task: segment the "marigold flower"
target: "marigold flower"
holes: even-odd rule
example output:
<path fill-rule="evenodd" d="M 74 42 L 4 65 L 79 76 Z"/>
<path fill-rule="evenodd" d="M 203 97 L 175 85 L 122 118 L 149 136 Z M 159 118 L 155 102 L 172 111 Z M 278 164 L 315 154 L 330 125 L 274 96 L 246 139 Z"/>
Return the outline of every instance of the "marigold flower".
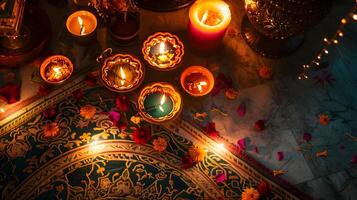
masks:
<path fill-rule="evenodd" d="M 323 114 L 319 115 L 319 120 L 320 124 L 325 125 L 325 126 L 329 124 L 330 122 L 330 117 L 326 114 Z"/>
<path fill-rule="evenodd" d="M 94 114 L 95 116 L 96 111 L 96 107 L 95 107 L 91 105 L 86 105 L 82 107 L 81 107 L 80 111 L 80 115 L 86 119 L 90 119 L 93 118 Z"/>
<path fill-rule="evenodd" d="M 188 151 L 189 154 L 195 162 L 198 162 L 203 161 L 206 154 L 206 153 L 203 148 L 196 146 L 192 146 L 194 147 L 191 147 Z"/>
<path fill-rule="evenodd" d="M 45 124 L 43 127 L 44 133 L 44 137 L 46 138 L 50 138 L 55 137 L 59 135 L 59 128 L 57 123 L 55 122 L 50 122 L 52 123 Z"/>
<path fill-rule="evenodd" d="M 260 196 L 259 192 L 256 189 L 252 188 L 247 188 L 242 192 L 241 199 L 242 200 L 258 200 Z"/>
<path fill-rule="evenodd" d="M 153 148 L 155 151 L 162 152 L 166 150 L 168 143 L 167 145 L 167 141 L 166 139 L 162 137 L 159 137 L 153 140 Z"/>

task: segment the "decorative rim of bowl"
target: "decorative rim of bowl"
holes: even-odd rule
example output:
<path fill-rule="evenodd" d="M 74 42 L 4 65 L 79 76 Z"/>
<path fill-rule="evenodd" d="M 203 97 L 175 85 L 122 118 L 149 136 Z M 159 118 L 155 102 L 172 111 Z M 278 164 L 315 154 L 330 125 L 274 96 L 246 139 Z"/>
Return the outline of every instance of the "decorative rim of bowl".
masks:
<path fill-rule="evenodd" d="M 177 89 L 174 88 L 171 84 L 164 82 L 156 82 L 148 85 L 144 87 L 141 91 L 137 101 L 138 103 L 138 109 L 139 113 L 143 119 L 150 123 L 158 124 L 166 122 L 170 120 L 174 120 L 178 117 L 182 110 L 182 99 L 180 94 Z M 173 102 L 173 110 L 167 115 L 163 117 L 159 118 L 155 118 L 145 112 L 144 106 L 144 102 L 146 98 L 146 96 L 156 92 L 158 92 L 166 94 L 170 97 Z"/>
<path fill-rule="evenodd" d="M 115 54 L 106 58 L 103 63 L 101 69 L 101 79 L 105 87 L 110 90 L 115 92 L 122 93 L 129 92 L 134 90 L 140 86 L 144 79 L 145 75 L 145 68 L 144 68 L 142 63 L 139 59 L 132 55 L 128 54 Z M 120 89 L 120 87 L 116 87 L 115 84 L 110 81 L 106 78 L 108 75 L 109 68 L 112 66 L 111 62 L 114 62 L 113 65 L 116 62 L 129 62 L 129 65 L 133 67 L 135 71 L 138 75 L 135 79 L 130 85 L 126 86 L 126 88 Z"/>
<path fill-rule="evenodd" d="M 71 60 L 67 57 L 63 55 L 53 55 L 48 57 L 44 60 L 42 62 L 39 69 L 41 78 L 47 83 L 52 84 L 54 85 L 63 83 L 64 82 L 70 78 L 74 70 L 73 64 Z M 65 62 L 69 68 L 70 70 L 70 72 L 68 76 L 60 81 L 54 82 L 50 81 L 46 78 L 44 74 L 45 72 L 44 70 L 47 68 L 48 64 L 49 64 L 55 61 L 59 61 L 57 60 L 61 60 Z"/>
<path fill-rule="evenodd" d="M 206 68 L 202 66 L 191 66 L 187 68 L 181 73 L 180 80 L 181 87 L 189 94 L 193 96 L 199 97 L 200 96 L 204 96 L 208 94 L 213 90 L 215 83 L 215 79 L 211 71 Z M 189 91 L 184 85 L 185 78 L 195 72 L 199 72 L 203 73 L 203 75 L 207 76 L 208 80 L 212 82 L 209 88 L 206 92 L 200 94 L 196 94 Z M 188 71 L 193 71 L 189 73 Z M 184 74 L 185 76 L 185 77 L 183 76 Z"/>
<path fill-rule="evenodd" d="M 150 36 L 144 41 L 142 49 L 142 53 L 144 58 L 149 64 L 151 67 L 157 70 L 162 71 L 169 71 L 174 69 L 178 67 L 181 62 L 184 55 L 184 46 L 183 44 L 178 37 L 178 36 L 172 34 L 168 32 L 158 32 Z M 152 60 L 150 56 L 150 52 L 152 45 L 163 41 L 171 43 L 173 47 L 175 52 L 175 56 L 174 57 L 170 62 L 169 66 L 161 66 Z"/>

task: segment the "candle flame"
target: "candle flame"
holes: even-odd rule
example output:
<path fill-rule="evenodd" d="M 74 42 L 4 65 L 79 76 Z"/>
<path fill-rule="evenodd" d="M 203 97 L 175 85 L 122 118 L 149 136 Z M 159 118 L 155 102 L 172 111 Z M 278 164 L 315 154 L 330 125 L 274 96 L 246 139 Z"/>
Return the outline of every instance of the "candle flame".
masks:
<path fill-rule="evenodd" d="M 78 16 L 77 20 L 78 18 L 78 22 L 80 26 L 80 35 L 83 35 L 85 30 L 85 29 L 82 18 L 79 16 Z"/>
<path fill-rule="evenodd" d="M 204 23 L 205 23 L 208 17 L 208 10 L 206 10 L 203 15 L 201 19 L 201 22 Z"/>
<path fill-rule="evenodd" d="M 200 93 L 201 91 L 202 93 L 202 86 L 207 85 L 207 82 L 203 81 L 201 83 L 200 81 L 198 85 L 197 86 L 197 87 Z"/>
<path fill-rule="evenodd" d="M 122 67 L 120 67 L 120 71 L 121 81 L 121 85 L 124 85 L 126 78 L 126 76 Z"/>
<path fill-rule="evenodd" d="M 159 108 L 161 112 L 164 112 L 164 110 L 162 106 L 165 102 L 166 100 L 166 96 L 164 95 L 162 95 L 160 102 Z"/>
<path fill-rule="evenodd" d="M 53 70 L 54 75 L 52 75 L 56 78 L 58 78 L 62 75 L 61 68 L 59 66 L 56 66 L 52 68 Z"/>
<path fill-rule="evenodd" d="M 160 42 L 159 51 L 160 54 L 164 54 L 165 52 L 165 43 L 164 42 Z"/>

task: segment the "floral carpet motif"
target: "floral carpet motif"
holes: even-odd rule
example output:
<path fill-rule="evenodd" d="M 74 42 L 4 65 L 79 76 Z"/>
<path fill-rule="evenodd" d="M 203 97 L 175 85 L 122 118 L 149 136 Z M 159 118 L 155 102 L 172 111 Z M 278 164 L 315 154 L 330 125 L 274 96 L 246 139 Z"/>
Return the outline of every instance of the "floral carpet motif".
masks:
<path fill-rule="evenodd" d="M 167 124 L 162 126 L 158 125 L 144 124 L 150 127 L 153 141 L 159 137 L 164 138 L 167 142 L 167 148 L 163 151 L 154 150 L 153 143 L 139 144 L 135 141 L 131 128 L 123 129 L 115 125 L 108 115 L 115 104 L 115 97 L 113 93 L 107 92 L 100 88 L 85 90 L 83 98 L 79 102 L 75 95 L 63 95 L 57 98 L 51 97 L 53 105 L 48 103 L 40 108 L 32 106 L 18 118 L 30 115 L 25 122 L 8 130 L 0 134 L 0 199 L 239 199 L 244 189 L 257 186 L 262 179 L 270 183 L 272 188 L 266 199 L 298 199 L 298 197 L 271 181 L 255 170 L 254 166 L 250 167 L 229 152 L 221 153 L 211 147 L 202 145 L 206 139 L 212 143 L 206 135 L 190 128 L 187 124 L 182 129 L 178 123 Z M 206 151 L 205 159 L 189 169 L 182 169 L 182 159 L 193 145 L 201 145 Z M 133 103 L 125 115 L 129 119 L 136 114 Z M 226 180 L 216 181 L 219 174 L 224 174 Z M 95 109 L 89 106 L 82 110 L 84 105 L 92 105 Z M 56 122 L 53 127 L 48 127 L 52 122 Z M 6 126 L 12 126 L 10 121 Z M 12 120 L 16 122 L 17 118 Z"/>

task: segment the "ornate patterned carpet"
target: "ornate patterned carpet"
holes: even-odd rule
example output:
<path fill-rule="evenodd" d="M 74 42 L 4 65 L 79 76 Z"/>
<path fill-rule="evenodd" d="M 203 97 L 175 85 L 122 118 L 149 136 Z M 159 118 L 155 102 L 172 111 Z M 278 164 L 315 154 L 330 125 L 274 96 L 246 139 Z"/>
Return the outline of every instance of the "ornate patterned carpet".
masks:
<path fill-rule="evenodd" d="M 115 106 L 115 97 L 113 93 L 107 92 L 101 88 L 85 88 L 84 82 L 74 83 L 35 102 L 15 113 L 0 125 L 0 199 L 135 199 L 240 199 L 242 191 L 249 187 L 256 187 L 262 180 L 270 184 L 270 193 L 263 199 L 302 199 L 303 195 L 291 190 L 273 177 L 266 173 L 261 172 L 259 167 L 248 164 L 244 158 L 239 158 L 226 149 L 217 149 L 216 143 L 199 130 L 185 122 L 179 120 L 161 126 L 148 124 L 141 125 L 151 127 L 152 139 L 145 145 L 134 142 L 131 128 L 119 129 L 108 116 L 108 112 Z M 182 168 L 182 158 L 193 145 L 202 147 L 207 152 L 203 160 L 187 170 Z M 152 140 L 160 136 L 166 139 L 168 145 L 165 151 L 159 152 L 153 149 Z M 82 106 L 91 104 L 96 108 L 94 116 L 88 119 L 79 114 Z M 44 126 L 55 121 L 59 128 L 58 132 L 44 132 Z M 127 119 L 136 114 L 134 104 L 125 114 Z M 219 182 L 217 176 L 224 173 L 227 180 Z M 43 114 L 49 108 L 53 108 L 51 113 Z M 84 95 L 77 94 L 83 87 Z M 78 91 L 75 96 L 72 91 Z"/>

